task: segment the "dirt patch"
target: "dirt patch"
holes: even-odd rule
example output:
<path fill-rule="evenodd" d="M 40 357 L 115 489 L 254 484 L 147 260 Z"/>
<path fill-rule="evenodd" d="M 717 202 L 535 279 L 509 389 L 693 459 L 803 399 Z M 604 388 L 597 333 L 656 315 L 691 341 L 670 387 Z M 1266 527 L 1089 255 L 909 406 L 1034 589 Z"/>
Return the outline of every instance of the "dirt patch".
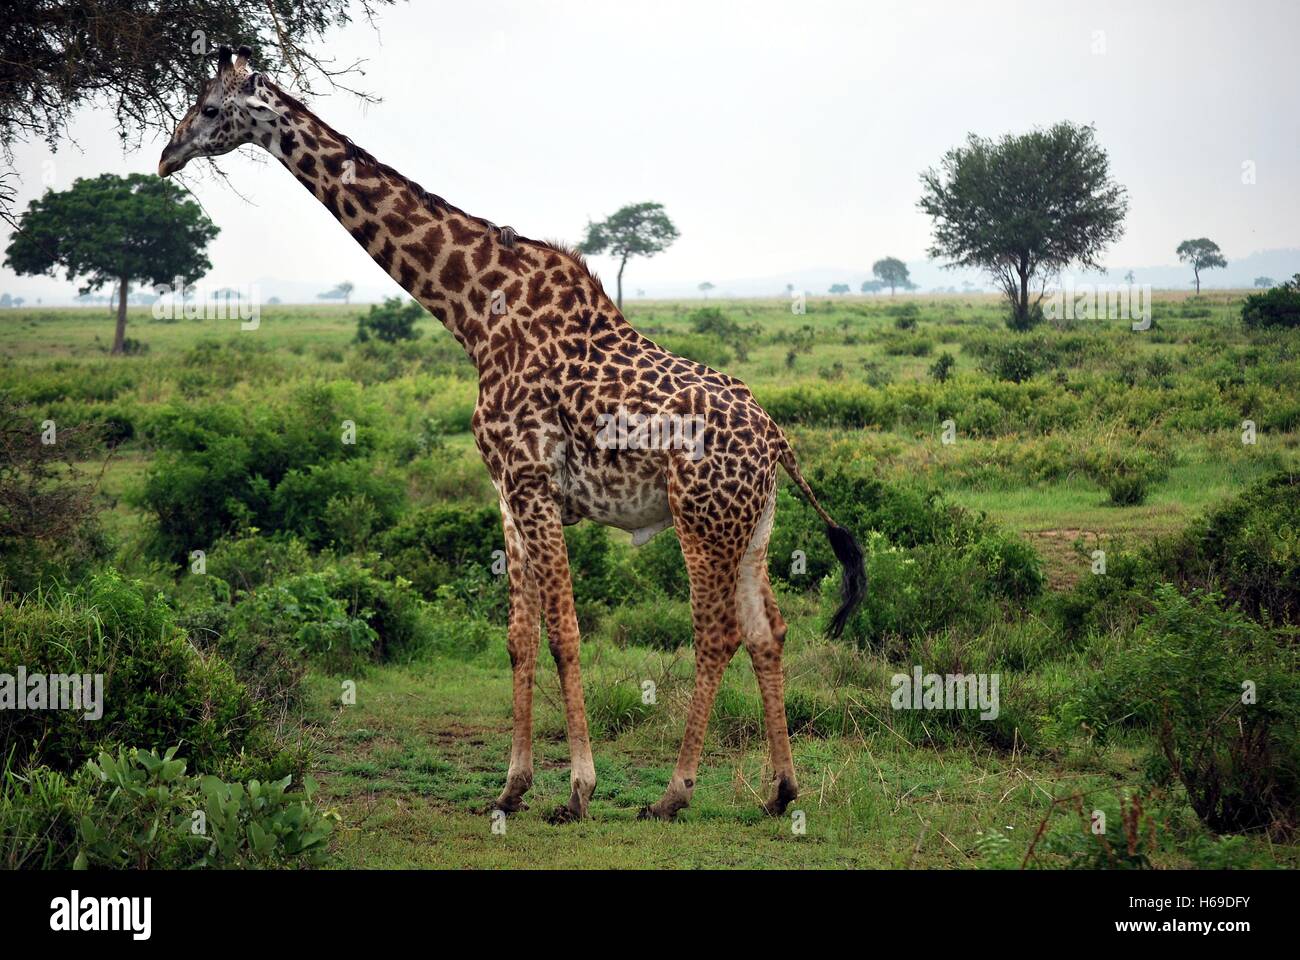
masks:
<path fill-rule="evenodd" d="M 1025 535 L 1043 560 L 1045 574 L 1049 587 L 1055 591 L 1068 591 L 1086 574 L 1090 573 L 1090 562 L 1086 552 L 1095 549 L 1100 537 L 1099 532 L 1075 528 L 1062 528 L 1037 531 L 1026 531 Z M 1085 551 L 1081 556 L 1075 545 L 1081 542 Z"/>

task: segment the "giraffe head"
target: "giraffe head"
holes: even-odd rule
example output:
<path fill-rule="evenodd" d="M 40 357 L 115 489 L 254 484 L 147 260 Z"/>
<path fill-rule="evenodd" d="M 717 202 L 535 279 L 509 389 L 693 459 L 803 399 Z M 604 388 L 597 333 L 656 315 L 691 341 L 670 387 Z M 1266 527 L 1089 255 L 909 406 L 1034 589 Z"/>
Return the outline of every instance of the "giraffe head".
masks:
<path fill-rule="evenodd" d="M 165 177 L 182 169 L 191 158 L 223 155 L 243 144 L 251 142 L 260 125 L 264 131 L 276 122 L 276 113 L 260 96 L 259 75 L 249 69 L 250 48 L 241 46 L 233 59 L 231 47 L 224 46 L 219 49 L 218 72 L 205 85 L 195 103 L 180 120 L 170 141 L 160 157 L 158 175 Z"/>

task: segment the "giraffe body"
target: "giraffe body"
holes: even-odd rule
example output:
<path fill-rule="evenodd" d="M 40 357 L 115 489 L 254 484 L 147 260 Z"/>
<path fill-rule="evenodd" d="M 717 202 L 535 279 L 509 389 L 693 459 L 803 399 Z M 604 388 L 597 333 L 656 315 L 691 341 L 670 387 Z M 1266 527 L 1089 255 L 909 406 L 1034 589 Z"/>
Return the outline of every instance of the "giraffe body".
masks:
<path fill-rule="evenodd" d="M 571 797 L 552 817 L 567 821 L 585 816 L 596 783 L 581 683 L 579 639 L 563 526 L 585 519 L 631 531 L 636 544 L 675 526 L 690 579 L 697 679 L 676 768 L 662 799 L 641 812 L 645 817 L 672 818 L 691 798 L 709 713 L 725 666 L 742 644 L 751 656 L 761 695 L 776 787 L 765 809 L 779 814 L 798 793 L 785 717 L 781 658 L 786 629 L 768 581 L 766 551 L 774 517 L 777 465 L 784 466 L 827 523 L 834 551 L 845 567 L 845 601 L 832 627 L 840 629 L 864 589 L 861 551 L 817 504 L 782 433 L 741 381 L 666 351 L 628 325 L 579 255 L 554 244 L 532 241 L 462 212 L 368 155 L 260 74 L 248 72 L 246 51 L 233 61 L 226 49 L 216 76 L 180 124 L 160 163 L 160 175 L 170 175 L 193 156 L 222 154 L 243 143 L 255 143 L 275 155 L 392 277 L 451 331 L 479 370 L 479 394 L 471 422 L 474 438 L 497 492 L 505 537 L 511 599 L 508 642 L 513 674 L 514 735 L 506 784 L 494 807 L 509 812 L 521 809 L 532 780 L 532 696 L 542 623 L 560 677 L 571 757 Z"/>

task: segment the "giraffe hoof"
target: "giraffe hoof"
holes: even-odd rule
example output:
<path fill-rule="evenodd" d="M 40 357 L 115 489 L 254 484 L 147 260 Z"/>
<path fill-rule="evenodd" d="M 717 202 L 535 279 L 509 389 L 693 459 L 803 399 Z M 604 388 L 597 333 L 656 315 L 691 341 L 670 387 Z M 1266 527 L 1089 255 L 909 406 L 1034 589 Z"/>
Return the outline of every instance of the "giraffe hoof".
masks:
<path fill-rule="evenodd" d="M 487 812 L 490 813 L 497 811 L 508 814 L 529 810 L 528 804 L 520 798 L 501 798 L 489 804 Z"/>
<path fill-rule="evenodd" d="M 770 816 L 782 816 L 789 804 L 797 798 L 798 788 L 793 782 L 783 778 L 779 782 L 772 799 L 763 804 L 763 811 Z"/>
<path fill-rule="evenodd" d="M 580 810 L 576 810 L 568 805 L 561 805 L 553 810 L 547 817 L 547 822 L 553 825 L 557 825 L 577 822 L 583 819 L 583 814 Z"/>
<path fill-rule="evenodd" d="M 668 822 L 675 820 L 676 810 L 663 811 L 657 808 L 656 805 L 646 805 L 638 812 L 637 821 L 657 820 Z"/>

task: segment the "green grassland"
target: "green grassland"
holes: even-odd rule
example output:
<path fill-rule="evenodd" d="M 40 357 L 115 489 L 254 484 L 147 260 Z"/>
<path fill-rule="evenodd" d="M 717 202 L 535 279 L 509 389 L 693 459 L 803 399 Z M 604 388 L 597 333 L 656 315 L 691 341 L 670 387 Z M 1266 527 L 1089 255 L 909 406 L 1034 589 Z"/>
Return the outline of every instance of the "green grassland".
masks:
<path fill-rule="evenodd" d="M 1239 321 L 1240 293 L 1156 294 L 1153 329 L 1135 333 L 1124 320 L 1078 320 L 1014 335 L 1004 327 L 1002 302 L 989 295 L 812 298 L 800 315 L 784 300 L 628 303 L 627 318 L 655 341 L 745 380 L 790 436 L 805 470 L 836 467 L 890 485 L 923 486 L 1033 548 L 1046 584 L 1033 602 L 1004 604 L 991 622 L 918 631 L 873 647 L 823 638 L 825 583 L 782 581 L 777 590 L 787 619 L 786 670 L 802 825 L 760 814 L 768 770 L 757 690 L 744 653 L 729 666 L 708 735 L 694 801 L 675 823 L 637 822 L 636 810 L 660 796 L 674 763 L 691 685 L 691 648 L 649 643 L 642 634 L 685 615 L 681 594 L 617 593 L 583 607 L 583 666 L 599 781 L 588 822 L 552 827 L 543 815 L 568 795 L 567 749 L 556 673 L 543 645 L 536 698 L 537 778 L 528 803 L 500 832 L 485 808 L 502 786 L 510 741 L 510 671 L 499 598 L 471 617 L 482 636 L 470 649 L 442 640 L 401 656 L 312 660 L 288 735 L 306 745 L 322 805 L 338 812 L 331 862 L 346 867 L 1017 867 L 1024 861 L 1061 866 L 1088 849 L 1079 811 L 1104 810 L 1115 825 L 1136 795 L 1155 830 L 1147 853 L 1153 866 L 1296 866 L 1300 847 L 1267 830 L 1222 840 L 1200 823 L 1179 788 L 1149 786 L 1150 731 L 1128 725 L 1103 738 L 1066 722 L 1064 704 L 1130 640 L 1132 622 L 1098 627 L 1068 637 L 1051 625 L 1051 604 L 1088 580 L 1094 549 L 1117 555 L 1171 537 L 1264 477 L 1300 464 L 1300 336 L 1244 332 Z M 419 341 L 394 345 L 352 342 L 361 306 L 266 306 L 256 331 L 240 332 L 237 320 L 155 320 L 147 309 L 132 310 L 127 334 L 146 348 L 125 358 L 107 357 L 113 323 L 104 309 L 15 309 L 0 315 L 0 386 L 33 420 L 110 425 L 122 442 L 84 467 L 100 476 L 97 503 L 113 566 L 164 591 L 180 610 L 199 602 L 178 555 L 158 552 L 149 478 L 176 448 L 173 425 L 206 409 L 274 418 L 313 389 L 366 434 L 359 457 L 400 497 L 386 525 L 438 508 L 495 509 L 496 499 L 467 429 L 476 391 L 473 368 L 447 333 L 427 318 Z M 912 665 L 1002 670 L 1005 721 L 997 735 L 973 733 L 949 718 L 890 710 L 889 676 Z M 369 520 L 359 534 L 341 522 L 314 537 L 311 564 L 375 557 L 384 523 Z M 459 616 L 475 602 L 447 588 L 425 590 L 432 618 Z M 623 533 L 610 535 L 618 570 L 640 563 Z M 1118 479 L 1139 484 L 1135 502 L 1117 506 L 1109 486 Z M 700 322 L 700 309 L 716 309 L 727 324 L 719 334 Z M 953 363 L 942 384 L 932 370 L 944 353 Z M 1242 443 L 1244 420 L 1257 425 L 1256 443 Z M 655 683 L 655 703 L 641 703 L 644 681 Z M 355 703 L 340 702 L 344 683 L 355 684 Z"/>

